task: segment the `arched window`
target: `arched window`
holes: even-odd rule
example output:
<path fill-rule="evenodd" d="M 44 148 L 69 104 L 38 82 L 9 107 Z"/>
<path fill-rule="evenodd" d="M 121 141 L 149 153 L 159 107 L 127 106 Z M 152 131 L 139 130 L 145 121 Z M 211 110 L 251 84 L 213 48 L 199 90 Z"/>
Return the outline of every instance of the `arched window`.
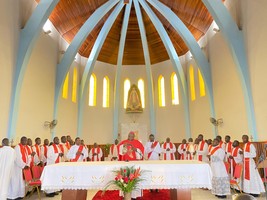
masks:
<path fill-rule="evenodd" d="M 198 68 L 198 72 L 199 86 L 200 95 L 201 97 L 205 96 L 205 85 L 202 74 L 201 73 L 199 69 Z"/>
<path fill-rule="evenodd" d="M 76 103 L 77 97 L 77 91 L 78 77 L 77 69 L 78 68 L 74 67 L 73 72 L 73 78 L 72 93 L 72 102 Z"/>
<path fill-rule="evenodd" d="M 158 88 L 159 102 L 159 106 L 161 107 L 165 107 L 165 87 L 164 78 L 161 74 L 158 79 Z"/>
<path fill-rule="evenodd" d="M 124 82 L 124 108 L 126 109 L 127 104 L 128 94 L 130 88 L 130 84 L 131 84 L 129 79 L 126 79 Z"/>
<path fill-rule="evenodd" d="M 196 99 L 195 94 L 195 90 L 194 75 L 194 69 L 192 65 L 190 65 L 189 70 L 189 75 L 190 85 L 191 99 L 193 101 Z"/>
<path fill-rule="evenodd" d="M 89 106 L 96 106 L 96 78 L 95 74 L 92 74 L 90 78 L 89 89 Z"/>
<path fill-rule="evenodd" d="M 62 92 L 62 97 L 65 99 L 69 98 L 68 97 L 68 91 L 69 87 L 68 89 L 69 81 L 69 72 L 68 72 L 64 81 Z"/>
<path fill-rule="evenodd" d="M 171 84 L 172 100 L 172 105 L 178 105 L 179 103 L 179 93 L 178 82 L 177 75 L 173 72 L 171 76 Z"/>
<path fill-rule="evenodd" d="M 142 108 L 145 108 L 145 99 L 144 84 L 144 80 L 143 79 L 139 79 L 138 82 L 138 88 L 140 92 L 142 105 Z"/>
<path fill-rule="evenodd" d="M 110 82 L 108 77 L 106 75 L 103 79 L 103 107 L 105 108 L 109 107 L 109 102 L 110 86 Z"/>

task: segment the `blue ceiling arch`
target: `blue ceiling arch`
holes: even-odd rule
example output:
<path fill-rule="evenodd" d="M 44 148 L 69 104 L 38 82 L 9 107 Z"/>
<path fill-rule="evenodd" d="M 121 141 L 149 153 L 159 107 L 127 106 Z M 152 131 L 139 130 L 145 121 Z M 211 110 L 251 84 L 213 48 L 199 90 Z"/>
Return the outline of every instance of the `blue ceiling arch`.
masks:
<path fill-rule="evenodd" d="M 119 48 L 117 66 L 117 68 L 115 80 L 115 85 L 114 89 L 115 91 L 114 100 L 114 104 L 113 123 L 113 138 L 116 139 L 118 138 L 119 124 L 119 114 L 120 96 L 121 76 L 121 74 L 123 58 L 125 43 L 127 31 L 129 20 L 132 2 L 132 0 L 130 0 L 128 5 L 126 6 L 126 10 L 125 10 L 123 22 L 122 26 L 121 33 Z"/>
<path fill-rule="evenodd" d="M 246 54 L 245 49 L 244 39 L 242 31 L 239 30 L 237 25 L 231 16 L 228 10 L 220 0 L 202 0 L 205 5 L 216 22 L 220 29 L 222 34 L 227 42 L 228 46 L 229 46 L 236 65 L 238 74 L 240 79 L 243 91 L 246 109 L 247 118 L 249 131 L 253 137 L 256 142 L 258 139 L 257 133 L 255 116 L 253 98 L 252 94 L 251 87 L 249 72 L 249 67 Z"/>
<path fill-rule="evenodd" d="M 147 82 L 149 100 L 149 104 L 150 122 L 150 129 L 151 133 L 155 135 L 156 133 L 156 123 L 155 114 L 154 99 L 154 95 L 153 90 L 154 92 L 153 85 L 153 80 L 151 70 L 151 64 L 148 46 L 147 40 L 146 33 L 142 16 L 139 4 L 137 0 L 133 0 L 134 2 L 135 9 L 138 23 L 141 36 L 141 38 L 143 50 L 145 61 L 146 68 Z"/>
<path fill-rule="evenodd" d="M 80 85 L 79 93 L 78 114 L 78 120 L 77 135 L 80 136 L 82 135 L 84 106 L 85 102 L 86 93 L 88 86 L 89 79 L 91 75 L 97 58 L 107 36 L 112 26 L 118 15 L 124 6 L 125 5 L 123 1 L 120 1 L 115 8 L 109 17 L 106 21 L 99 34 L 95 42 L 90 54 L 86 65 L 83 73 L 82 78 Z"/>
<path fill-rule="evenodd" d="M 72 63 L 80 47 L 87 37 L 97 24 L 103 17 L 106 14 L 121 0 L 110 0 L 104 4 L 95 11 L 86 21 L 75 36 L 72 41 L 65 53 L 60 63 L 58 64 L 57 69 L 56 85 L 54 101 L 54 111 L 53 115 L 54 119 L 57 119 L 58 113 L 58 105 L 59 99 L 61 92 L 63 83 Z M 52 136 L 55 136 L 56 129 L 53 129 L 52 134 Z"/>
<path fill-rule="evenodd" d="M 183 69 L 176 51 L 165 29 L 160 21 L 149 6 L 147 4 L 144 0 L 138 0 L 149 17 L 157 31 L 167 51 L 174 68 L 175 71 L 178 76 L 179 83 L 182 87 L 182 96 L 184 108 L 185 120 L 186 136 L 187 138 L 191 137 L 190 116 L 189 107 L 188 96 L 188 92 L 186 78 Z"/>
<path fill-rule="evenodd" d="M 7 136 L 9 138 L 14 139 L 16 132 L 18 113 L 20 95 L 21 93 L 21 88 L 23 81 L 26 69 L 35 44 L 40 34 L 45 23 L 53 10 L 59 1 L 60 0 L 48 0 L 44 1 L 40 1 L 30 17 L 25 26 L 21 31 L 20 35 L 19 42 L 17 57 L 13 81 L 10 108 L 9 120 Z"/>
<path fill-rule="evenodd" d="M 197 42 L 192 34 L 185 25 L 175 13 L 168 7 L 159 1 L 157 0 L 146 0 L 165 17 L 181 37 L 186 44 L 193 56 L 203 76 L 209 99 L 210 107 L 210 116 L 216 118 L 216 115 L 214 105 L 213 89 L 212 84 L 211 73 L 210 64 L 201 49 Z M 218 135 L 217 130 L 213 125 L 213 131 L 214 135 Z"/>

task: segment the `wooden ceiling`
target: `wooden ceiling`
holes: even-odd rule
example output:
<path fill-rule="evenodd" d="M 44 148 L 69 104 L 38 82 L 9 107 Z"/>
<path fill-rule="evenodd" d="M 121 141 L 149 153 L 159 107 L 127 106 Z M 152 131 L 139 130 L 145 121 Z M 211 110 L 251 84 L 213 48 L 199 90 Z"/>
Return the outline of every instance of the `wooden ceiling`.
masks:
<path fill-rule="evenodd" d="M 49 18 L 61 35 L 70 43 L 83 24 L 97 8 L 104 4 L 108 0 L 60 0 L 60 1 L 52 13 Z M 205 34 L 213 19 L 204 5 L 201 0 L 159 0 L 164 4 L 172 9 L 172 10 L 184 23 L 194 36 L 197 41 Z M 123 65 L 140 65 L 144 64 L 144 58 L 143 51 L 139 29 L 134 6 L 132 6 L 127 33 L 123 61 Z M 117 63 L 120 36 L 124 15 L 124 8 L 118 16 L 109 33 L 106 39 L 98 57 L 97 60 L 116 65 Z M 169 59 L 167 52 L 154 26 L 143 9 L 141 9 L 146 31 L 147 38 L 151 62 L 153 64 L 164 61 Z M 153 10 L 163 24 L 179 56 L 184 55 L 188 50 L 188 48 L 179 35 L 165 18 L 151 6 Z M 104 23 L 111 13 L 112 9 L 96 26 L 79 49 L 79 54 L 83 56 L 88 57 L 96 39 Z"/>

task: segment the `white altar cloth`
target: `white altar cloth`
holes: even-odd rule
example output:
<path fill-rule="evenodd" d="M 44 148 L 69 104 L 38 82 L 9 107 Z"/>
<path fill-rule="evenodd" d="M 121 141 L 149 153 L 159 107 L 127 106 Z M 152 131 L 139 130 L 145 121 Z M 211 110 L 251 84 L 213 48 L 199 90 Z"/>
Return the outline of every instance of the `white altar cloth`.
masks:
<path fill-rule="evenodd" d="M 167 161 L 159 160 L 161 161 L 136 161 L 126 162 L 122 161 L 112 162 L 108 161 L 102 162 L 68 162 L 51 165 L 45 167 L 41 177 L 42 185 L 42 190 L 49 190 L 53 189 L 58 190 L 65 189 L 71 189 L 75 190 L 82 189 L 86 190 L 91 189 L 103 189 L 108 181 L 112 180 L 115 176 L 112 171 L 124 166 L 134 166 L 137 168 L 139 167 L 146 172 L 140 176 L 144 179 L 139 186 L 140 189 L 166 189 L 199 188 L 206 188 L 211 189 L 211 181 L 212 175 L 210 167 L 207 163 L 196 161 L 175 160 Z"/>

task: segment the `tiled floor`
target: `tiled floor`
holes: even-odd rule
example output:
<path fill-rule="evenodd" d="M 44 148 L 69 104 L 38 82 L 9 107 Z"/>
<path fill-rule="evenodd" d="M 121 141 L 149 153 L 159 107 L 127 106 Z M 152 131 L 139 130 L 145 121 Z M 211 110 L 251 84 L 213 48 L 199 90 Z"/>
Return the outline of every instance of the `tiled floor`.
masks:
<path fill-rule="evenodd" d="M 208 190 L 197 189 L 193 189 L 191 195 L 192 193 L 192 200 L 218 200 L 218 198 L 211 194 L 212 193 Z M 91 200 L 97 191 L 98 190 L 89 190 L 87 194 L 87 200 Z M 52 198 L 45 197 L 44 193 L 43 195 L 42 193 L 42 200 L 49 200 L 47 199 L 54 200 L 61 200 L 61 194 L 58 195 Z M 38 197 L 36 193 L 28 200 L 38 200 Z M 263 196 L 256 199 L 258 200 L 264 200 L 266 199 L 264 195 L 261 195 Z M 231 200 L 232 199 L 232 195 L 228 195 L 227 198 L 227 200 Z"/>

